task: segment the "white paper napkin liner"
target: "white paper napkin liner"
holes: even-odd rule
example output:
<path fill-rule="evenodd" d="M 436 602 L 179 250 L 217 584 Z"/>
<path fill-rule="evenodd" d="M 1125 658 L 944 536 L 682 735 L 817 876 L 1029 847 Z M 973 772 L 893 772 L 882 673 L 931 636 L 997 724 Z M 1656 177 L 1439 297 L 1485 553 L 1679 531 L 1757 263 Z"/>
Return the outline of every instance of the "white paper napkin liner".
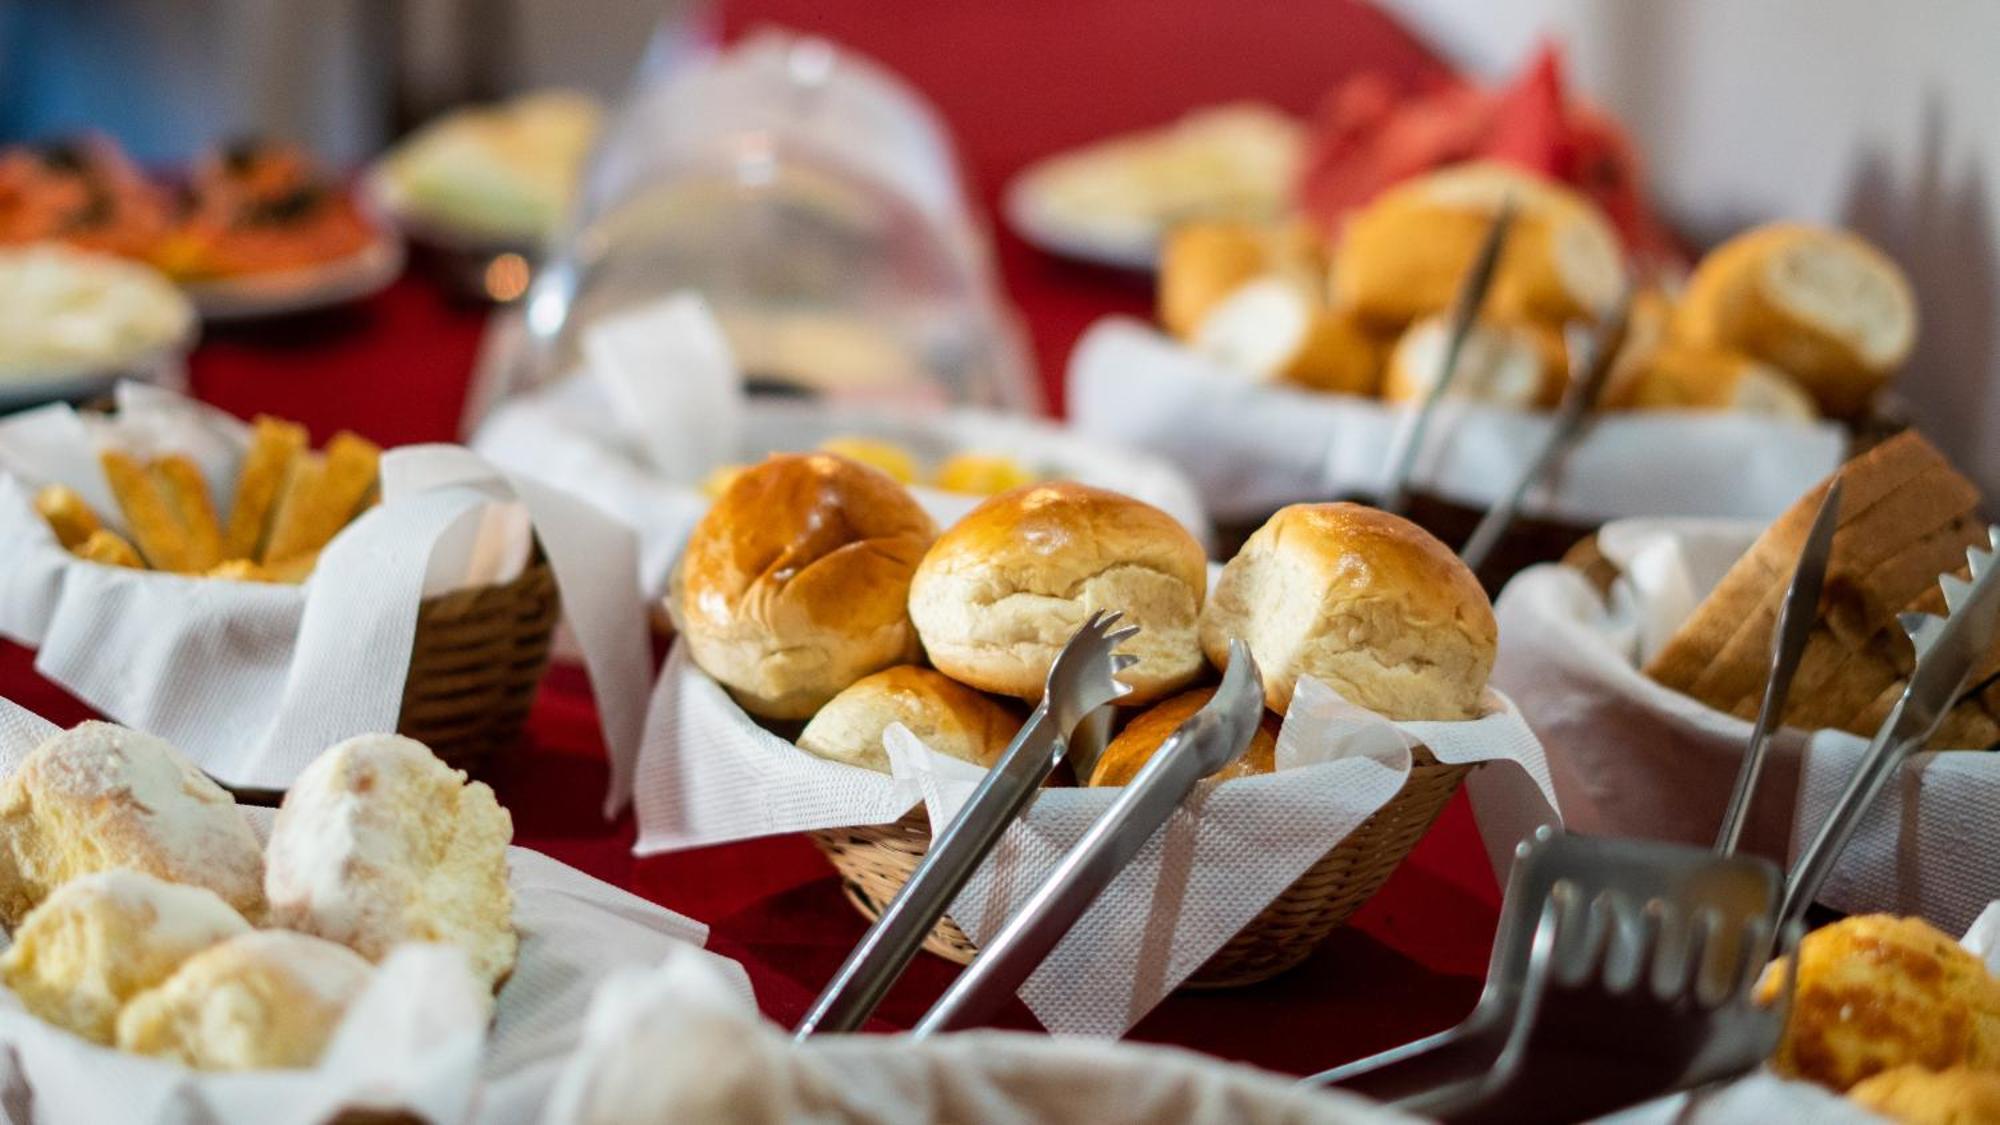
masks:
<path fill-rule="evenodd" d="M 1205 788 L 1138 857 L 1020 992 L 1051 1032 L 1111 1036 L 1122 1034 L 1326 852 L 1399 791 L 1410 770 L 1409 749 L 1420 741 L 1444 762 L 1513 761 L 1523 766 L 1533 808 L 1522 818 L 1530 824 L 1555 820 L 1553 791 L 1537 743 L 1512 705 L 1496 694 L 1484 719 L 1461 723 L 1394 724 L 1345 703 L 1323 684 L 1302 680 L 1278 740 L 1279 773 Z M 932 751 L 897 724 L 884 735 L 890 774 L 818 758 L 760 728 L 677 645 L 655 693 L 636 785 L 639 855 L 771 834 L 894 822 L 922 799 L 933 824 L 948 823 L 978 782 L 978 769 Z M 954 902 L 950 914 L 975 942 L 987 941 L 1116 797 L 1112 789 L 1058 788 L 1042 792 Z"/>
<path fill-rule="evenodd" d="M 583 348 L 588 365 L 600 376 L 647 460 L 666 480 L 686 485 L 696 485 L 711 468 L 734 459 L 743 428 L 744 394 L 742 374 L 718 323 L 700 295 L 684 290 L 595 321 L 584 333 Z"/>
<path fill-rule="evenodd" d="M 560 1068 L 581 1039 L 585 1014 L 600 984 L 624 970 L 645 969 L 686 950 L 711 982 L 741 1005 L 755 1005 L 747 977 L 735 962 L 701 951 L 707 928 L 533 851 L 515 847 L 507 853 L 521 947 L 516 968 L 494 1002 L 471 976 L 461 952 L 413 945 L 393 952 L 349 1013 L 319 1066 L 311 1070 L 209 1074 L 88 1043 L 28 1015 L 11 993 L 0 988 L 0 1109 L 9 1104 L 9 1073 L 33 1086 L 37 1120 L 159 1122 L 323 1123 L 341 1105 L 404 1106 L 433 1121 L 528 1122 L 536 1119 Z M 30 751 L 61 728 L 0 697 L 0 774 L 10 773 Z M 244 810 L 261 840 L 270 832 L 271 810 Z"/>
<path fill-rule="evenodd" d="M 1224 520 L 1257 519 L 1286 504 L 1380 490 L 1398 430 L 1410 423 L 1410 411 L 1374 400 L 1256 384 L 1130 318 L 1113 317 L 1088 329 L 1072 353 L 1067 375 L 1071 425 L 1084 432 L 1171 457 L 1193 478 L 1214 517 Z M 1616 517 L 1667 513 L 1771 519 L 1840 463 L 1847 443 L 1834 423 L 1802 424 L 1735 413 L 1647 412 L 1600 417 L 1570 452 L 1549 486 L 1526 498 L 1525 512 L 1593 523 Z M 1419 453 L 1413 479 L 1427 490 L 1475 507 L 1490 504 L 1519 474 L 1552 425 L 1550 415 L 1455 401 L 1441 404 Z"/>

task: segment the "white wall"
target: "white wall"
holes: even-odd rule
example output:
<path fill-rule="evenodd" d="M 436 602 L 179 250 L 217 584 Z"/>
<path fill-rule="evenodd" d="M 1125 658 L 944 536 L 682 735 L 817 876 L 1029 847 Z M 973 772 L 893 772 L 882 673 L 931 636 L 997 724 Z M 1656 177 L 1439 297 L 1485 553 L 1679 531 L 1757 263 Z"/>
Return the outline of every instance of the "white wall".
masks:
<path fill-rule="evenodd" d="M 1899 385 L 1921 427 L 1979 480 L 1996 511 L 2000 506 L 2000 270 L 2000 3 L 1972 0 L 1381 0 L 1460 65 L 1489 78 L 1511 73 L 1545 34 L 1568 42 L 1575 81 L 1629 124 L 1649 157 L 1651 186 L 1682 230 L 1707 243 L 1759 219 L 1787 216 L 1848 224 L 1880 244 L 1908 268 L 1918 292 L 1923 323 L 1917 355 Z"/>

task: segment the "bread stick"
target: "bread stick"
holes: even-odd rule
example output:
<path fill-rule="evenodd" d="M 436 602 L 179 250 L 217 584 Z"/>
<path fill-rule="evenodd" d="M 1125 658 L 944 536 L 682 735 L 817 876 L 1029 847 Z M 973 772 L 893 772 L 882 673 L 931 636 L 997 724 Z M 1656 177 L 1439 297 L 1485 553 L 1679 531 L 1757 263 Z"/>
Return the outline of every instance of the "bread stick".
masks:
<path fill-rule="evenodd" d="M 49 525 L 61 546 L 73 550 L 103 526 L 95 513 L 76 491 L 64 485 L 52 484 L 39 490 L 33 501 L 37 511 Z"/>
<path fill-rule="evenodd" d="M 328 443 L 324 455 L 314 458 L 294 474 L 294 486 L 286 489 L 260 562 L 275 563 L 319 550 L 347 524 L 376 485 L 380 448 L 353 433 L 341 432 Z"/>
<path fill-rule="evenodd" d="M 99 528 L 79 544 L 71 548 L 72 553 L 83 559 L 108 565 L 139 569 L 143 569 L 145 565 L 138 553 L 130 543 L 109 529 Z"/>
<path fill-rule="evenodd" d="M 205 571 L 224 559 L 222 529 L 207 484 L 197 464 L 185 454 L 171 454 L 154 460 L 151 467 L 171 508 L 179 518 L 186 535 L 187 566 L 190 571 Z"/>
<path fill-rule="evenodd" d="M 100 464 L 123 512 L 133 543 L 147 562 L 155 569 L 184 573 L 196 572 L 205 568 L 192 565 L 187 532 L 173 506 L 169 501 L 160 479 L 133 457 L 119 450 L 105 450 L 100 455 Z"/>
<path fill-rule="evenodd" d="M 291 473 L 308 444 L 306 429 L 298 424 L 262 415 L 255 418 L 251 443 L 241 467 L 223 544 L 224 554 L 231 558 L 255 559 L 259 555 L 272 521 L 273 511 Z"/>

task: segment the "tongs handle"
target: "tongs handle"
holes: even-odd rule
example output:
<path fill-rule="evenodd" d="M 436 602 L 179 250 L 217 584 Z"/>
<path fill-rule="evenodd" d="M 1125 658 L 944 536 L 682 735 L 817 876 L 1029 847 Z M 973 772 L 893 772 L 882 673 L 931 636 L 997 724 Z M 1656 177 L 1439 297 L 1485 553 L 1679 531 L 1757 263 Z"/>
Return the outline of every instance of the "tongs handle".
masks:
<path fill-rule="evenodd" d="M 1262 716 L 1264 693 L 1260 674 L 1246 646 L 1232 639 L 1228 669 L 1214 697 L 1166 741 L 1000 931 L 912 1031 L 918 1037 L 969 1026 L 989 1014 L 1022 984 L 1071 930 L 1100 895 L 1164 825 L 1198 782 L 1239 758 L 1249 747 Z"/>

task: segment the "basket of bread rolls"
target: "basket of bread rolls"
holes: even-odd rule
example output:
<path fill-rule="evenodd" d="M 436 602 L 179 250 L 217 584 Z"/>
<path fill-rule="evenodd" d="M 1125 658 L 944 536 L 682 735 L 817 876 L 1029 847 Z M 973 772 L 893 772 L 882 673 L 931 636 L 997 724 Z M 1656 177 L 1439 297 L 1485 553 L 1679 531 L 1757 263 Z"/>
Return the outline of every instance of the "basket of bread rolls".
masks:
<path fill-rule="evenodd" d="M 257 651 L 267 630 L 275 629 L 275 605 L 307 604 L 314 576 L 352 525 L 380 504 L 382 451 L 362 436 L 342 431 L 314 450 L 304 426 L 275 417 L 259 416 L 247 425 L 164 391 L 128 391 L 119 411 L 101 416 L 55 408 L 8 422 L 0 476 L 8 477 L 33 509 L 14 515 L 8 536 L 23 562 L 11 579 L 22 584 L 11 597 L 20 604 L 40 603 L 36 613 L 11 620 L 5 632 L 21 644 L 67 651 L 65 618 L 85 598 L 141 600 L 114 576 L 133 571 L 162 582 L 155 603 L 174 597 L 181 616 L 196 613 L 201 606 L 216 610 L 216 628 L 244 629 L 256 638 L 231 652 Z M 461 766 L 514 742 L 544 671 L 560 606 L 551 567 L 525 531 L 524 558 L 515 572 L 428 593 L 416 605 L 395 727 Z M 272 623 L 220 625 L 235 606 L 253 615 L 274 612 Z M 376 550 L 348 564 L 397 566 Z M 91 699 L 101 709 L 117 700 Z"/>
<path fill-rule="evenodd" d="M 1907 430 L 1851 460 L 1772 522 L 1631 520 L 1608 524 L 1570 564 L 1535 567 L 1516 577 L 1498 600 L 1505 638 L 1496 676 L 1544 740 L 1567 822 L 1580 830 L 1706 843 L 1718 824 L 1765 687 L 1777 613 L 1828 485 L 1843 482 L 1821 604 L 1798 664 L 1773 750 L 1782 794 L 1753 804 L 1746 840 L 1769 855 L 1793 854 L 1822 820 L 1865 746 L 1905 689 L 1916 658 L 1898 615 L 1944 612 L 1940 576 L 1965 574 L 1968 549 L 1987 547 L 1980 491 L 1918 433 Z M 1929 743 L 1936 754 L 1918 755 L 1904 768 L 1900 796 L 1874 805 L 1821 897 L 1840 910 L 1916 912 L 1958 929 L 2000 894 L 2000 859 L 1961 842 L 2000 829 L 1989 814 L 2000 787 L 2000 650 L 1980 663 Z"/>
<path fill-rule="evenodd" d="M 857 769 L 890 773 L 897 727 L 937 756 L 979 770 L 997 758 L 1041 695 L 1051 661 L 1081 623 L 1097 610 L 1115 610 L 1140 631 L 1123 649 L 1138 660 L 1121 678 L 1133 689 L 1117 706 L 1113 732 L 1091 775 L 1067 779 L 1079 787 L 1120 786 L 1207 697 L 1232 637 L 1245 641 L 1264 672 L 1268 712 L 1254 746 L 1221 783 L 1283 771 L 1278 735 L 1302 681 L 1312 678 L 1383 721 L 1437 720 L 1436 727 L 1481 718 L 1497 638 L 1487 595 L 1451 551 L 1404 519 L 1352 504 L 1302 505 L 1280 512 L 1222 568 L 1211 589 L 1203 547 L 1183 525 L 1157 508 L 1118 493 L 1071 482 L 1039 482 L 992 497 L 944 530 L 888 475 L 840 456 L 778 455 L 740 472 L 694 530 L 678 570 L 674 597 L 687 658 L 726 692 L 762 758 L 729 781 L 654 774 L 667 817 L 744 801 L 743 783 L 761 777 L 764 797 L 784 805 L 826 804 L 803 815 L 857 907 L 871 917 L 909 878 L 927 849 L 932 827 L 923 807 L 884 823 L 836 806 L 838 791 L 861 787 Z M 1387 879 L 1454 794 L 1472 765 L 1444 763 L 1418 745 L 1404 782 L 1350 831 L 1308 841 L 1305 870 L 1188 978 L 1194 985 L 1235 985 L 1266 979 L 1296 964 Z M 655 725 L 674 732 L 680 770 L 697 775 L 725 752 L 716 732 L 676 716 L 676 703 L 655 698 Z M 929 937 L 928 948 L 963 964 L 977 952 L 966 931 L 948 918 Z M 642 851 L 650 839 L 647 759 L 641 758 L 639 791 Z M 776 815 L 745 813 L 741 834 L 782 829 Z M 772 794 L 780 770 L 800 775 L 797 795 Z M 878 808 L 909 808 L 891 792 Z"/>
<path fill-rule="evenodd" d="M 1079 428 L 1145 449 L 1178 452 L 1220 524 L 1253 524 L 1281 504 L 1318 496 L 1369 494 L 1380 487 L 1397 434 L 1437 380 L 1447 348 L 1452 303 L 1504 200 L 1516 211 L 1489 291 L 1418 467 L 1422 522 L 1456 542 L 1527 464 L 1570 380 L 1570 336 L 1613 311 L 1634 269 L 1613 225 L 1583 193 L 1510 166 L 1488 162 L 1446 167 L 1393 185 L 1327 233 L 1303 224 L 1194 223 L 1175 230 L 1162 253 L 1155 332 L 1127 321 L 1107 321 L 1089 332 L 1070 361 L 1070 408 Z M 1527 512 L 1555 524 L 1535 552 L 1550 559 L 1605 519 L 1666 514 L 1770 519 L 1842 458 L 1857 428 L 1876 429 L 1882 392 L 1913 350 L 1918 325 L 1911 286 L 1896 264 L 1853 232 L 1799 223 L 1772 223 L 1734 236 L 1700 259 L 1685 280 L 1656 273 L 1635 288 L 1624 344 L 1596 405 L 1601 413 Z"/>

